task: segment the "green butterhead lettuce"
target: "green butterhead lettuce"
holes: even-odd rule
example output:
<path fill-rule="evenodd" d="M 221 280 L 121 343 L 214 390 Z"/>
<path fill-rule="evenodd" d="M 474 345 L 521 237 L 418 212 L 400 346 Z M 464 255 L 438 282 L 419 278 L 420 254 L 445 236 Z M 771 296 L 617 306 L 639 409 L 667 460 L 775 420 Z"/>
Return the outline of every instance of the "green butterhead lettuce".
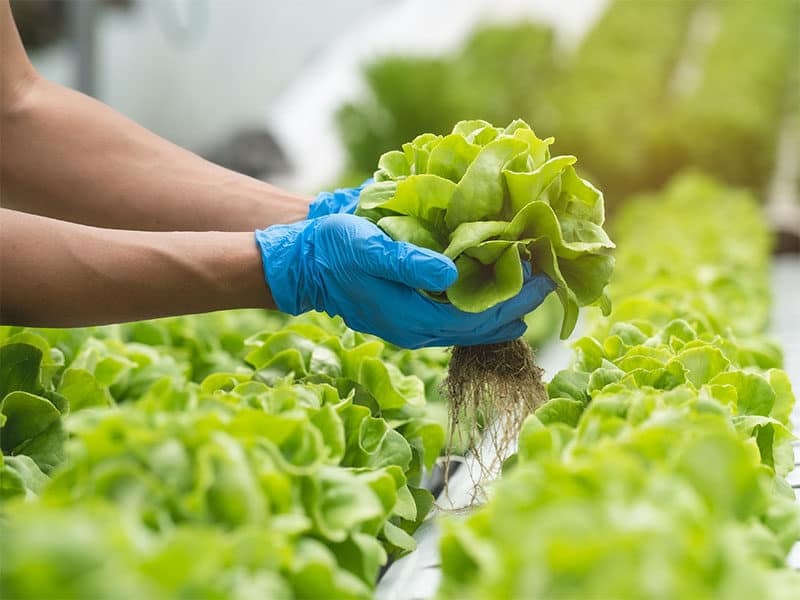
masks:
<path fill-rule="evenodd" d="M 502 129 L 480 120 L 458 122 L 448 136 L 424 134 L 381 157 L 374 183 L 363 189 L 357 213 L 376 223 L 390 237 L 441 252 L 456 262 L 460 278 L 440 298 L 467 312 L 480 312 L 516 295 L 523 285 L 523 261 L 531 261 L 534 273 L 545 273 L 557 284 L 557 294 L 565 312 L 560 334 L 564 339 L 573 331 L 580 306 L 597 304 L 607 313 L 610 305 L 604 291 L 613 270 L 614 258 L 608 253 L 615 246 L 603 229 L 604 210 L 602 193 L 577 175 L 573 166 L 577 159 L 571 156 L 550 157 L 549 148 L 554 138 L 540 139 L 524 121 L 517 120 Z"/>

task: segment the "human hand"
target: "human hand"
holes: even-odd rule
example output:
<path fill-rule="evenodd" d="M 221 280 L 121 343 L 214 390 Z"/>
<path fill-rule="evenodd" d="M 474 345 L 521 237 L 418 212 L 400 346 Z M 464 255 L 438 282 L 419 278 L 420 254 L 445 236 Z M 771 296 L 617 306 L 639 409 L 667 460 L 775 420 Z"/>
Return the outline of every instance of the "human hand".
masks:
<path fill-rule="evenodd" d="M 419 291 L 442 292 L 454 283 L 458 275 L 454 262 L 443 255 L 405 242 L 394 241 L 368 220 L 348 214 L 333 214 L 288 225 L 275 225 L 255 233 L 262 258 L 265 276 L 279 310 L 295 315 L 311 310 L 325 311 L 331 316 L 340 315 L 351 328 L 378 336 L 396 345 L 408 348 L 496 343 L 514 339 L 522 335 L 526 328 L 523 317 L 537 307 L 555 286 L 545 274 L 530 276 L 529 265 L 525 283 L 517 296 L 480 313 L 464 313 L 450 304 L 435 301 Z"/>
<path fill-rule="evenodd" d="M 332 214 L 342 213 L 353 214 L 358 206 L 359 196 L 364 187 L 374 181 L 371 177 L 356 188 L 347 188 L 337 189 L 333 192 L 322 192 L 315 197 L 310 206 L 307 218 L 312 219 Z"/>

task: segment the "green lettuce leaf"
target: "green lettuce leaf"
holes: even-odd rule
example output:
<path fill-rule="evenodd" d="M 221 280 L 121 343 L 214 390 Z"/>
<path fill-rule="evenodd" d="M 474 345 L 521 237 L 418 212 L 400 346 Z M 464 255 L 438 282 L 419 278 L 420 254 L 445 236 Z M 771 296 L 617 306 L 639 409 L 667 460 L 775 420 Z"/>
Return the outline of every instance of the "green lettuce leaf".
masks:
<path fill-rule="evenodd" d="M 483 120 L 460 121 L 447 136 L 423 135 L 404 145 L 402 151 L 390 151 L 380 159 L 374 182 L 363 190 L 356 213 L 373 221 L 394 239 L 410 242 L 443 253 L 455 261 L 460 276 L 456 282 L 444 295 L 457 309 L 478 313 L 516 295 L 522 287 L 522 260 L 531 260 L 534 273 L 544 273 L 554 281 L 564 310 L 561 335 L 566 338 L 575 326 L 580 306 L 597 305 L 607 314 L 611 303 L 604 292 L 615 263 L 608 253 L 614 246 L 602 227 L 604 220 L 603 195 L 574 172 L 575 156 L 550 157 L 549 148 L 554 139 L 540 139 L 524 121 L 516 120 L 502 130 Z"/>

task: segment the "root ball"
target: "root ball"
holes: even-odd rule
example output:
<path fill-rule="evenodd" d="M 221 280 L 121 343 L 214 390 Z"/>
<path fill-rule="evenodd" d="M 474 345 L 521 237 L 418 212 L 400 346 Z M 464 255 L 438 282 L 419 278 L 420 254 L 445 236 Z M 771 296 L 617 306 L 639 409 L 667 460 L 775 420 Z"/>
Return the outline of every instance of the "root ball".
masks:
<path fill-rule="evenodd" d="M 531 348 L 523 338 L 497 344 L 454 347 L 443 389 L 448 400 L 450 428 L 448 447 L 449 453 L 458 448 L 471 452 L 480 465 L 482 480 L 495 475 L 506 458 L 515 450 L 518 437 L 524 419 L 548 398 L 542 380 L 543 370 L 536 366 Z"/>

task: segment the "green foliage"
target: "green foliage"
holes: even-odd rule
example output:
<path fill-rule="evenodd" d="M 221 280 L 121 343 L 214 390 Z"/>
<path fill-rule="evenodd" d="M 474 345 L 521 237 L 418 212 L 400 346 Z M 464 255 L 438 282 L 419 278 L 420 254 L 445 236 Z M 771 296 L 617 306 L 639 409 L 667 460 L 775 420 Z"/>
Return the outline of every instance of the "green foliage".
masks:
<path fill-rule="evenodd" d="M 729 182 L 762 191 L 775 164 L 777 138 L 792 86 L 796 89 L 800 36 L 800 7 L 795 0 L 734 1 L 728 0 L 636 2 L 617 0 L 609 3 L 606 11 L 575 49 L 557 47 L 550 27 L 528 23 L 484 26 L 476 31 L 457 52 L 443 56 L 388 56 L 368 65 L 364 73 L 370 96 L 344 106 L 337 114 L 341 135 L 349 157 L 348 171 L 360 173 L 356 182 L 363 181 L 380 154 L 398 146 L 421 130 L 445 135 L 456 121 L 480 116 L 492 122 L 506 122 L 519 117 L 538 124 L 539 129 L 555 136 L 564 147 L 581 158 L 580 173 L 604 189 L 608 206 L 613 209 L 632 192 L 655 188 L 686 167 L 699 167 Z"/>
<path fill-rule="evenodd" d="M 14 558 L 0 564 L 0 586 L 14 598 L 65 597 L 186 597 L 367 598 L 383 563 L 416 547 L 411 535 L 428 513 L 434 499 L 421 485 L 424 470 L 431 467 L 444 444 L 444 427 L 427 413 L 424 382 L 386 360 L 394 352 L 377 339 L 348 330 L 341 322 L 317 313 L 293 319 L 263 311 L 244 311 L 77 330 L 0 329 L 2 442 L 0 500 L 4 501 L 3 541 L 15 547 Z M 406 354 L 407 365 L 428 362 L 431 371 L 443 359 Z"/>
<path fill-rule="evenodd" d="M 63 367 L 64 357 L 60 351 L 51 347 L 43 338 L 33 333 L 10 327 L 0 338 L 0 449 L 4 458 L 0 470 L 3 475 L 2 498 L 16 495 L 33 496 L 41 487 L 43 474 L 51 472 L 63 458 L 63 442 L 65 438 L 63 427 L 63 417 L 68 411 L 68 401 L 57 392 L 53 379 L 57 372 Z"/>
<path fill-rule="evenodd" d="M 762 341 L 751 337 L 766 328 L 771 293 L 767 276 L 770 262 L 771 238 L 758 206 L 749 194 L 741 190 L 727 188 L 710 178 L 699 174 L 686 174 L 673 180 L 661 193 L 636 197 L 614 223 L 615 231 L 629 240 L 628 245 L 617 253 L 617 259 L 627 270 L 625 276 L 612 281 L 609 292 L 619 299 L 607 324 L 644 318 L 656 325 L 663 325 L 673 317 L 692 317 L 690 323 L 704 331 L 726 335 L 729 329 L 743 338 L 740 342 L 761 366 L 774 366 L 775 359 L 768 356 L 776 353 Z M 665 206 L 658 214 L 658 224 L 670 235 L 654 235 L 653 207 L 659 205 Z M 677 325 L 670 333 L 686 339 L 689 334 L 686 329 Z M 743 273 L 757 274 L 743 283 Z M 653 257 L 668 257 L 669 269 L 664 262 Z M 653 249 L 643 253 L 642 248 Z"/>
<path fill-rule="evenodd" d="M 793 598 L 800 580 L 786 565 L 786 555 L 800 535 L 800 515 L 791 489 L 783 479 L 794 466 L 789 417 L 795 400 L 786 374 L 780 370 L 780 353 L 758 336 L 765 326 L 769 235 L 753 199 L 702 176 L 689 174 L 676 179 L 663 193 L 631 201 L 617 221 L 618 269 L 610 290 L 616 306 L 610 316 L 596 321 L 591 334 L 577 341 L 574 365 L 554 377 L 548 387 L 550 399 L 522 426 L 517 457 L 509 463 L 488 504 L 465 520 L 447 522 L 441 546 L 443 571 L 441 598 L 533 597 L 696 598 Z"/>
<path fill-rule="evenodd" d="M 790 85 L 797 85 L 798 58 L 800 54 L 800 5 L 794 0 L 768 0 L 762 3 L 713 0 L 705 4 L 714 25 L 709 47 L 690 59 L 700 74 L 699 81 L 668 99 L 661 114 L 652 119 L 648 136 L 648 176 L 653 183 L 659 183 L 684 165 L 690 164 L 733 183 L 761 190 L 766 186 L 775 163 L 778 135 L 786 108 Z M 748 44 L 751 39 L 759 40 L 758 44 Z"/>
<path fill-rule="evenodd" d="M 650 157 L 647 152 L 648 129 L 659 115 L 671 75 L 681 54 L 689 21 L 696 3 L 692 0 L 639 3 L 620 0 L 611 3 L 599 21 L 583 40 L 546 99 L 553 118 L 544 120 L 545 125 L 564 146 L 581 158 L 581 166 L 605 192 L 610 207 L 616 206 L 625 194 L 651 185 L 646 179 Z"/>
<path fill-rule="evenodd" d="M 531 115 L 530 110 L 545 98 L 554 74 L 554 35 L 551 27 L 530 23 L 521 23 L 510 25 L 489 25 L 476 30 L 456 54 L 439 58 L 395 56 L 386 57 L 364 67 L 364 77 L 370 92 L 368 99 L 346 104 L 337 112 L 337 123 L 350 160 L 349 168 L 365 175 L 357 179 L 359 183 L 374 169 L 375 162 L 381 154 L 399 146 L 422 131 L 444 134 L 450 131 L 457 121 L 481 116 L 495 122 L 506 122 L 518 115 Z"/>
<path fill-rule="evenodd" d="M 8 598 L 151 598 L 159 600 L 178 598 L 272 598 L 284 600 L 315 597 L 354 599 L 369 598 L 369 589 L 361 580 L 339 568 L 334 554 L 321 543 L 310 538 L 297 539 L 292 532 L 258 525 L 248 525 L 232 531 L 201 525 L 187 526 L 156 534 L 103 503 L 91 502 L 85 505 L 55 510 L 45 510 L 35 504 L 13 505 L 13 519 L 4 520 L 0 527 L 4 544 L 14 552 L 6 552 L 0 573 L 0 586 Z"/>
<path fill-rule="evenodd" d="M 739 523 L 725 510 L 726 502 L 739 503 L 744 511 L 766 500 L 769 480 L 750 453 L 744 453 L 740 443 L 720 422 L 689 427 L 686 433 L 701 436 L 702 442 L 678 444 L 669 457 L 679 466 L 674 472 L 657 460 L 640 460 L 658 440 L 660 448 L 671 443 L 675 432 L 668 431 L 669 438 L 639 439 L 621 448 L 607 444 L 567 461 L 539 455 L 519 467 L 497 486 L 495 499 L 483 511 L 465 521 L 449 521 L 442 542 L 442 565 L 445 575 L 439 595 L 444 598 L 585 598 L 596 597 L 665 599 L 680 598 L 791 598 L 796 592 L 799 577 L 775 559 L 784 553 L 773 546 L 773 535 L 757 522 Z M 731 490 L 730 475 L 742 486 Z M 784 499 L 783 510 L 791 510 L 791 500 Z M 717 486 L 704 491 L 700 483 Z M 714 468 L 727 468 L 731 471 L 716 472 Z M 704 481 L 706 474 L 717 476 Z"/>
<path fill-rule="evenodd" d="M 550 157 L 548 147 L 554 139 L 540 140 L 526 123 L 517 119 L 502 130 L 484 121 L 460 121 L 449 135 L 424 134 L 381 157 L 374 182 L 363 190 L 356 213 L 372 220 L 391 237 L 441 252 L 454 260 L 460 274 L 455 284 L 445 292 L 447 301 L 466 312 L 480 312 L 519 293 L 523 282 L 523 261 L 531 260 L 534 272 L 546 273 L 557 285 L 557 294 L 565 311 L 560 336 L 567 337 L 577 321 L 579 307 L 595 303 L 607 309 L 603 290 L 611 275 L 614 260 L 608 252 L 614 246 L 603 229 L 604 215 L 602 194 L 589 183 L 577 176 L 572 166 L 577 159 L 570 156 Z"/>

